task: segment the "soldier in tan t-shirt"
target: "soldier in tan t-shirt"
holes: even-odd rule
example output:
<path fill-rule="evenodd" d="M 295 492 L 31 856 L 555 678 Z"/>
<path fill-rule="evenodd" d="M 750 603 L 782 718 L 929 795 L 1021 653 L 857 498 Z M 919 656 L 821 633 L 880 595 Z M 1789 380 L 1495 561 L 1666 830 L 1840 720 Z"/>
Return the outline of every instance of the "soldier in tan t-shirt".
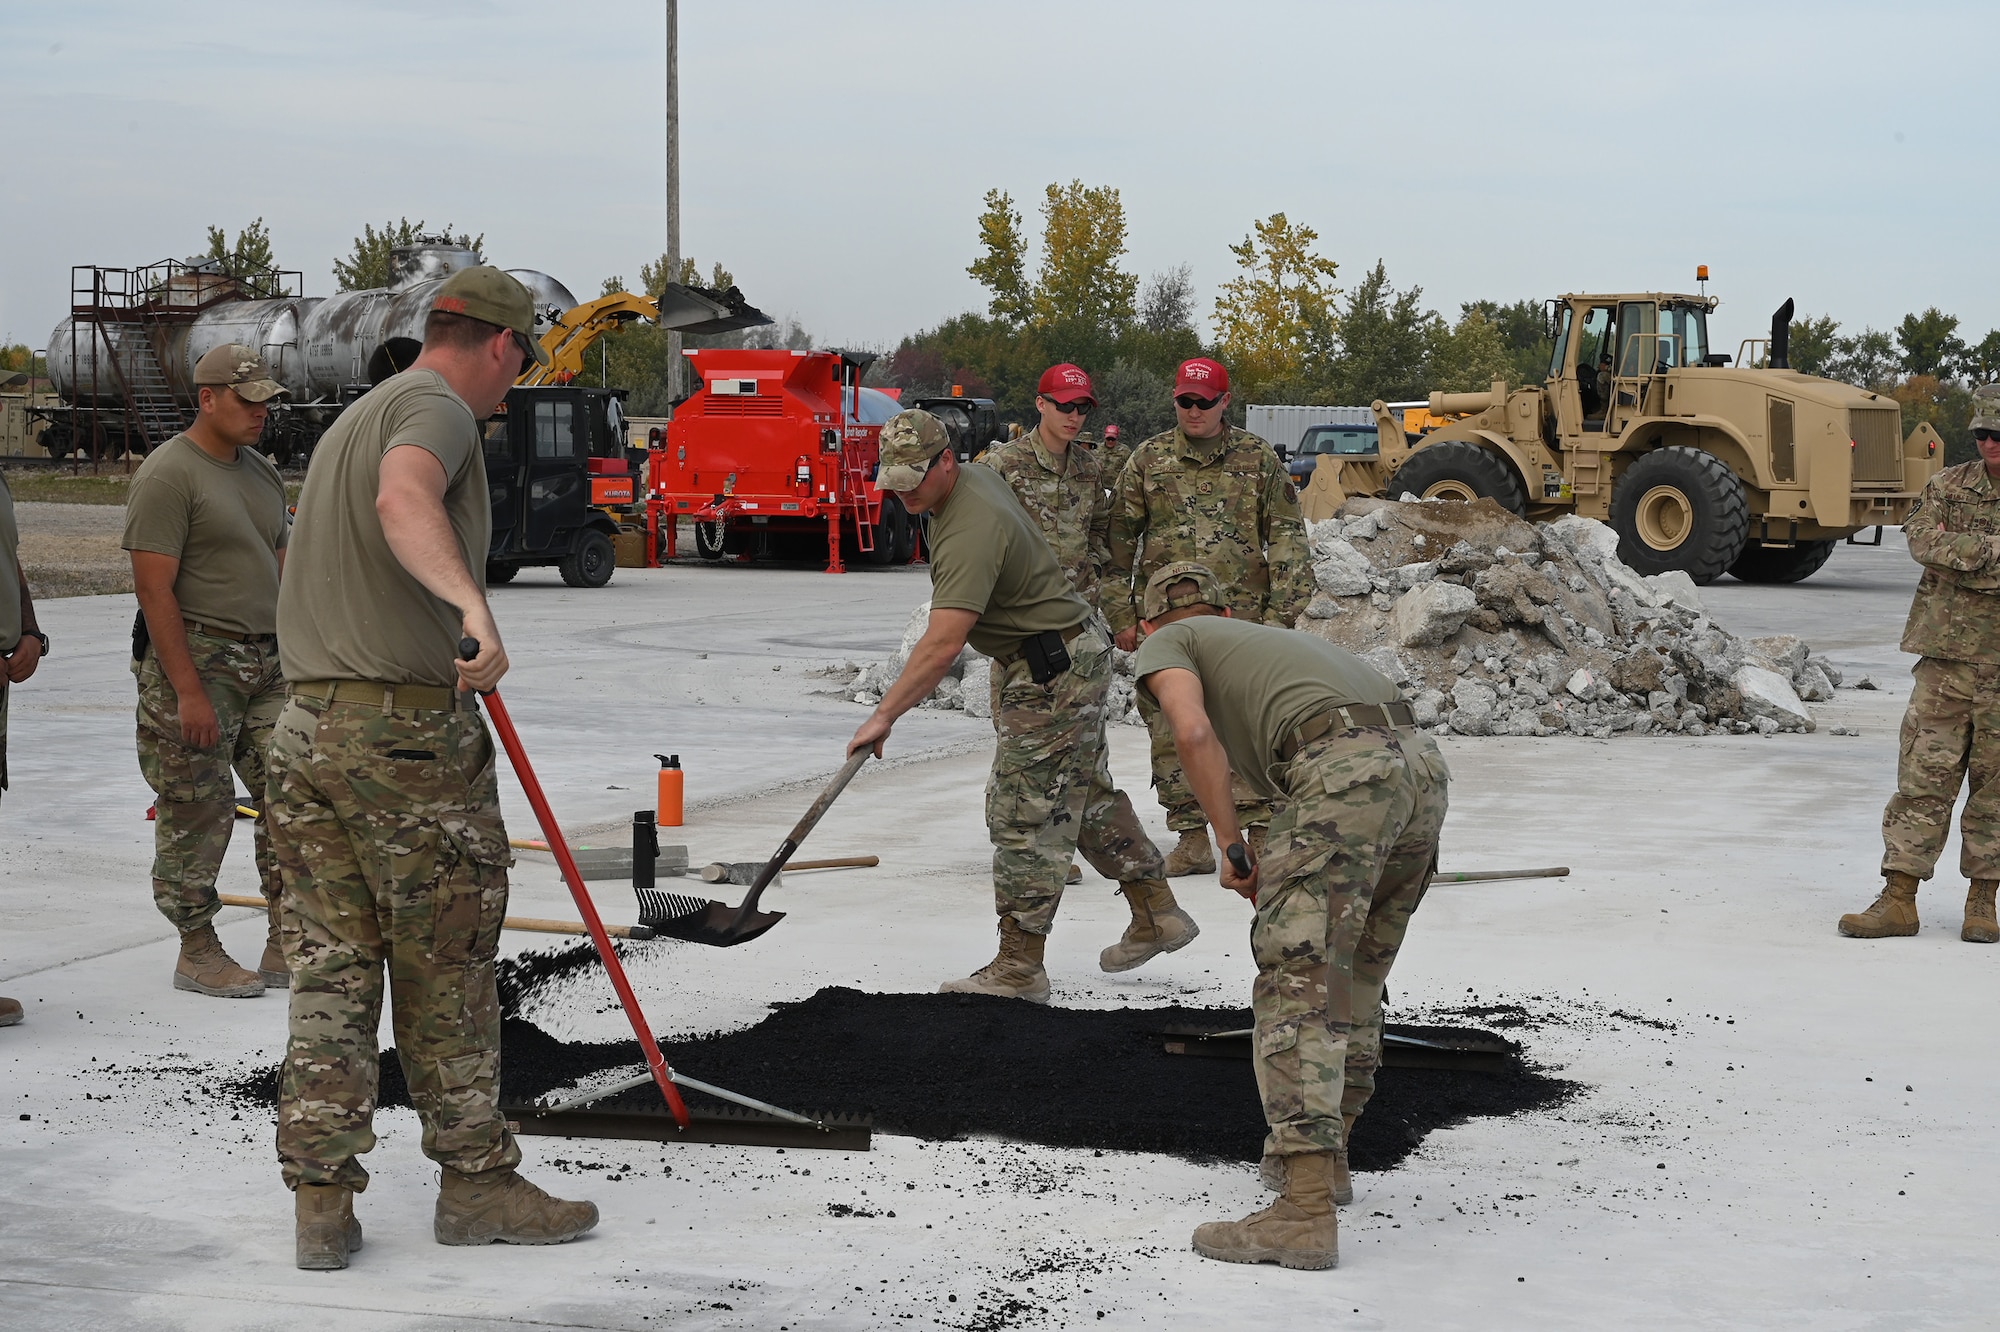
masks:
<path fill-rule="evenodd" d="M 264 801 L 268 742 L 284 697 L 275 636 L 279 581 L 289 529 L 283 484 L 272 462 L 256 449 L 272 399 L 285 392 L 261 357 L 250 347 L 230 343 L 206 353 L 194 367 L 200 412 L 194 424 L 150 453 L 131 482 L 122 547 L 130 553 L 140 614 L 132 669 L 138 680 L 137 745 L 139 768 L 155 794 L 154 903 L 180 933 L 181 947 L 173 978 L 175 988 L 217 997 L 249 997 L 288 983 L 277 935 L 277 877 L 263 820 L 252 829 L 260 884 L 268 906 L 266 942 L 257 972 L 240 967 L 225 952 L 211 923 L 221 907 L 214 886 L 229 843 L 238 802 L 232 768 L 255 803 Z"/>
<path fill-rule="evenodd" d="M 1070 862 L 1079 851 L 1126 896 L 1133 920 L 1119 941 L 1102 951 L 1099 964 L 1107 973 L 1129 970 L 1191 941 L 1199 930 L 1178 906 L 1161 873 L 1161 859 L 1125 796 L 1111 781 L 1105 749 L 1105 713 L 1112 666 L 1110 641 L 1090 606 L 1075 593 L 1044 536 L 1000 476 L 984 466 L 958 466 L 941 421 L 914 409 L 894 416 L 882 430 L 880 486 L 897 492 L 909 513 L 932 515 L 929 548 L 933 593 L 928 627 L 898 679 L 849 743 L 849 751 L 872 746 L 877 756 L 896 719 L 931 693 L 966 644 L 992 658 L 992 714 L 997 740 L 986 806 L 1000 934 L 998 957 L 974 974 L 942 985 L 945 992 L 984 993 L 1048 1002 L 1049 986 L 1042 958 Z"/>
<path fill-rule="evenodd" d="M 361 1240 L 352 1200 L 369 1182 L 359 1157 L 370 1150 L 385 972 L 400 1059 L 422 1127 L 422 1151 L 442 1167 L 433 1234 L 440 1244 L 561 1243 L 597 1224 L 596 1207 L 554 1199 L 515 1172 L 521 1154 L 500 1112 L 500 1018 L 494 967 L 508 896 L 509 847 L 499 807 L 494 744 L 467 691 L 493 689 L 509 665 L 482 586 L 491 515 L 479 428 L 524 370 L 549 358 L 534 336 L 534 300 L 514 277 L 486 265 L 455 272 L 434 295 L 420 357 L 347 409 L 317 445 L 306 479 L 278 611 L 283 668 L 291 694 L 272 742 L 269 810 L 280 875 L 283 942 L 292 982 L 288 1048 L 281 1076 L 277 1142 L 284 1182 L 295 1191 L 296 1265 L 307 1270 L 342 1269 Z M 462 636 L 479 642 L 472 660 L 456 657 Z"/>
<path fill-rule="evenodd" d="M 12 497 L 4 479 L 0 476 L 0 792 L 7 788 L 6 742 L 8 696 L 11 684 L 22 682 L 34 674 L 48 641 L 37 625 L 32 597 L 18 558 L 18 536 Z M 18 1000 L 0 996 L 0 1027 L 21 1023 L 24 1009 Z"/>

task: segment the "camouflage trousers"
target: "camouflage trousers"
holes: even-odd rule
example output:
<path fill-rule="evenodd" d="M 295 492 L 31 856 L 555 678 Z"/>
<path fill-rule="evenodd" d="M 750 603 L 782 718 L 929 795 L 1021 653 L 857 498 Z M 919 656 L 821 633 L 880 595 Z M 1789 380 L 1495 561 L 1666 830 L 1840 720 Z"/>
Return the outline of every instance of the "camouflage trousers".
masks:
<path fill-rule="evenodd" d="M 1166 813 L 1169 830 L 1183 832 L 1207 828 L 1207 819 L 1187 782 L 1179 761 L 1170 727 L 1158 706 L 1144 690 L 1136 691 L 1138 707 L 1149 732 L 1152 779 L 1158 801 Z M 1271 806 L 1232 772 L 1232 797 L 1236 806 L 1239 824 L 1245 828 L 1270 825 L 1273 815 Z"/>
<path fill-rule="evenodd" d="M 155 794 L 153 897 L 159 910 L 182 934 L 210 922 L 220 909 L 215 884 L 232 835 L 237 801 L 232 768 L 253 801 L 263 801 L 267 777 L 267 748 L 286 694 L 275 639 L 245 642 L 190 632 L 187 646 L 218 722 L 219 742 L 208 750 L 191 747 L 181 739 L 179 699 L 151 647 L 133 669 L 138 682 L 137 755 L 142 775 Z M 251 829 L 261 890 L 267 901 L 275 900 L 277 877 L 264 819 Z"/>
<path fill-rule="evenodd" d="M 1285 772 L 1287 792 L 1267 840 L 1250 943 L 1259 973 L 1253 987 L 1257 1080 L 1269 1129 L 1265 1151 L 1277 1155 L 1341 1150 L 1344 1118 L 1359 1115 L 1373 1092 L 1380 1059 L 1383 986 L 1428 883 L 1447 806 L 1448 772 L 1433 740 L 1413 731 L 1369 728 L 1322 739 L 1296 754 Z"/>
<path fill-rule="evenodd" d="M 1072 668 L 1043 686 L 1033 682 L 1025 659 L 992 671 L 992 713 L 997 742 L 986 794 L 986 820 L 994 849 L 993 870 L 997 914 L 1012 916 L 1029 933 L 1050 934 L 1070 862 L 1078 852 L 1105 877 L 1121 883 L 1162 877 L 1163 858 L 1144 830 L 1126 795 L 1111 784 L 1105 735 L 1107 695 L 1112 674 L 1111 645 L 1094 623 L 1069 643 Z"/>
<path fill-rule="evenodd" d="M 470 1177 L 514 1166 L 521 1156 L 499 1112 L 500 1022 L 494 966 L 508 896 L 507 867 L 512 861 L 498 805 L 493 745 L 477 712 L 383 708 L 377 704 L 325 703 L 293 697 L 280 716 L 273 743 L 268 808 L 281 882 L 281 939 L 291 978 L 288 1049 L 282 1069 L 277 1144 L 286 1185 L 330 1183 L 361 1191 L 369 1178 L 357 1158 L 373 1148 L 372 1115 L 378 1092 L 378 1043 L 386 966 L 397 1050 L 422 1127 L 425 1155 Z"/>
<path fill-rule="evenodd" d="M 1948 838 L 1953 807 L 1961 787 L 1969 788 L 1961 819 L 1961 870 L 1967 878 L 2000 879 L 2000 664 L 1980 664 L 1924 657 L 1913 666 L 1914 688 L 1901 726 L 1897 789 L 1885 808 L 1882 824 L 1885 851 L 1881 869 L 1929 879 Z"/>

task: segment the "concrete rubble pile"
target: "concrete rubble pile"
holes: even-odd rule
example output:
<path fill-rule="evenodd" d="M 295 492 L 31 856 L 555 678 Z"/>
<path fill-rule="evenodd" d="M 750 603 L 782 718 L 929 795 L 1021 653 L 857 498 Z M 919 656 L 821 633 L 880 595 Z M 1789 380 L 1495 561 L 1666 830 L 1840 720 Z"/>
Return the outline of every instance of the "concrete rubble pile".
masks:
<path fill-rule="evenodd" d="M 1534 525 L 1491 502 L 1347 500 L 1333 519 L 1308 525 L 1317 591 L 1297 627 L 1353 650 L 1402 686 L 1426 728 L 1465 735 L 1767 734 L 1815 729 L 1807 703 L 1830 699 L 1842 673 L 1792 635 L 1742 640 L 1710 621 L 1694 582 L 1683 572 L 1643 577 L 1617 558 L 1617 534 L 1603 523 L 1573 515 Z"/>
<path fill-rule="evenodd" d="M 1741 639 L 1710 621 L 1694 582 L 1684 572 L 1643 577 L 1617 558 L 1617 535 L 1603 523 L 1573 515 L 1533 525 L 1493 503 L 1355 498 L 1325 522 L 1307 524 L 1317 590 L 1297 626 L 1356 652 L 1400 686 L 1413 703 L 1419 724 L 1442 734 L 1536 736 L 1771 734 L 1815 728 L 1807 703 L 1830 700 L 1843 674 L 1794 635 Z M 894 656 L 864 666 L 841 663 L 824 671 L 851 701 L 872 707 L 898 676 L 928 624 L 928 602 L 912 613 Z M 990 718 L 990 660 L 967 648 L 923 706 Z M 1109 712 L 1112 719 L 1139 726 L 1129 654 L 1117 653 Z"/>

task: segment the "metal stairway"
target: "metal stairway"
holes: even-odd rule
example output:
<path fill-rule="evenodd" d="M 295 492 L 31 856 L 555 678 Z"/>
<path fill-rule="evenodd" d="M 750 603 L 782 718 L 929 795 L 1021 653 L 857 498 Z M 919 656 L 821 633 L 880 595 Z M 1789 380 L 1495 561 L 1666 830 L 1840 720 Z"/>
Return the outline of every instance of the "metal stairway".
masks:
<path fill-rule="evenodd" d="M 130 419 L 139 423 L 143 434 L 147 453 L 187 428 L 188 418 L 177 402 L 158 359 L 152 330 L 146 323 L 106 322 L 99 326 L 113 351 L 112 362 L 120 379 Z"/>

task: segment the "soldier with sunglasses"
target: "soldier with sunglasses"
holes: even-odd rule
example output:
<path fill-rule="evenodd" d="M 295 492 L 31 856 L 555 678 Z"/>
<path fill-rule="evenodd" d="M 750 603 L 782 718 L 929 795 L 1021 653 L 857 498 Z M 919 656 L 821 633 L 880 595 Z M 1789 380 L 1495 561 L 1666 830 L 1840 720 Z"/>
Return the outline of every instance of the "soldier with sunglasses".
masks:
<path fill-rule="evenodd" d="M 1226 424 L 1230 382 L 1225 367 L 1210 358 L 1194 358 L 1180 365 L 1174 386 L 1177 427 L 1138 444 L 1117 480 L 1113 496 L 1102 604 L 1119 649 L 1131 652 L 1138 645 L 1140 612 L 1137 592 L 1158 569 L 1179 562 L 1197 562 L 1215 572 L 1235 618 L 1291 628 L 1314 591 L 1312 571 L 1300 509 L 1285 467 L 1267 441 Z M 1151 735 L 1152 767 L 1157 795 L 1180 842 L 1165 859 L 1169 878 L 1216 871 L 1205 818 L 1176 758 L 1171 732 L 1153 701 L 1142 690 L 1138 700 Z M 1239 820 L 1258 853 L 1271 817 L 1270 805 L 1239 780 L 1235 786 Z"/>
<path fill-rule="evenodd" d="M 1976 390 L 1971 428 L 1979 458 L 1934 475 L 1904 526 L 1911 556 L 1924 566 L 1901 645 L 1921 658 L 1912 669 L 1915 683 L 1902 725 L 1896 790 L 1883 813 L 1883 890 L 1865 911 L 1841 916 L 1837 929 L 1848 937 L 1871 938 L 1916 935 L 1920 927 L 1914 900 L 1921 881 L 1930 877 L 1949 834 L 1951 815 L 1961 785 L 1969 788 L 1961 821 L 1961 869 L 1970 881 L 1960 939 L 1980 943 L 2000 942 L 1994 895 L 2000 886 L 2000 384 Z"/>

